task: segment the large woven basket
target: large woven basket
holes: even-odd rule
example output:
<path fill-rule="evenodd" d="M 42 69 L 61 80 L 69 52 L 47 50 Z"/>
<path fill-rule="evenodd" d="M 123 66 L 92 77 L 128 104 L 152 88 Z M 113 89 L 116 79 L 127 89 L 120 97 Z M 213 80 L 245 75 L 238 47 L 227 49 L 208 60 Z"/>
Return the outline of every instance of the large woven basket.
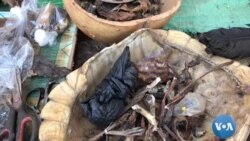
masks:
<path fill-rule="evenodd" d="M 164 26 L 170 19 L 180 6 L 181 2 L 181 0 L 160 0 L 163 4 L 162 11 L 161 9 L 161 14 L 157 15 L 147 18 L 129 21 L 123 22 L 118 22 L 106 20 L 98 17 L 90 13 L 89 13 L 82 8 L 79 5 L 77 0 L 64 0 L 64 6 L 69 15 L 73 21 L 82 32 L 83 32 L 91 38 L 106 43 L 112 43 L 117 42 L 123 39 L 135 31 L 143 27 L 154 28 L 160 28 Z"/>
<path fill-rule="evenodd" d="M 94 90 L 97 85 L 102 81 L 109 71 L 116 60 L 120 55 L 126 46 L 130 46 L 131 58 L 133 62 L 135 62 L 150 55 L 152 52 L 166 48 L 170 49 L 174 51 L 168 61 L 172 64 L 177 64 L 191 59 L 195 57 L 199 57 L 204 61 L 194 69 L 193 76 L 195 78 L 199 77 L 205 71 L 214 65 L 229 61 L 228 59 L 214 56 L 210 58 L 204 51 L 205 46 L 184 33 L 177 31 L 169 31 L 146 29 L 141 29 L 117 44 L 107 47 L 84 63 L 82 67 L 72 72 L 67 76 L 66 80 L 61 83 L 52 90 L 49 96 L 50 100 L 45 106 L 41 114 L 43 120 L 40 127 L 39 137 L 41 141 L 83 141 L 87 140 L 92 136 L 100 132 L 96 127 L 88 122 L 82 115 L 78 103 L 82 100 L 89 96 Z M 213 89 L 202 89 L 196 88 L 194 92 L 200 91 L 207 100 L 215 104 L 214 108 L 208 101 L 207 105 L 211 109 L 206 109 L 206 113 L 211 113 L 206 115 L 206 119 L 203 125 L 207 132 L 203 138 L 199 138 L 196 140 L 210 140 L 214 139 L 214 135 L 211 130 L 211 123 L 215 116 L 224 113 L 232 115 L 237 124 L 237 132 L 233 139 L 237 141 L 245 141 L 249 130 L 249 118 L 245 126 L 245 118 L 250 112 L 250 99 L 249 92 L 245 92 L 244 96 L 239 96 L 236 91 L 239 87 L 243 92 L 245 86 L 250 86 L 250 68 L 234 61 L 234 63 L 210 74 L 203 78 L 203 81 L 199 82 L 198 86 L 202 86 L 205 82 L 217 86 Z"/>

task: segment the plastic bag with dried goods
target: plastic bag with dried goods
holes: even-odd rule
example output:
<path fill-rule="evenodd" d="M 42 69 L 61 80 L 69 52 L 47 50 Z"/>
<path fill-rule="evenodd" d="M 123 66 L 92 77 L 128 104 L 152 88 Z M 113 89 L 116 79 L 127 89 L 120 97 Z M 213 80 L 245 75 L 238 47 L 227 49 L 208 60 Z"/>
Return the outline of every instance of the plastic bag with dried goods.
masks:
<path fill-rule="evenodd" d="M 8 44 L 4 44 L 0 45 L 0 88 L 6 88 L 9 90 L 14 91 L 13 95 L 20 95 L 21 93 L 21 82 L 27 78 L 28 73 L 32 66 L 34 53 L 33 49 L 30 43 L 26 38 L 22 37 L 16 37 Z"/>
<path fill-rule="evenodd" d="M 200 94 L 196 93 L 188 93 L 179 103 L 175 105 L 174 110 L 174 115 L 177 116 L 190 116 L 202 114 L 205 110 L 206 101 L 205 100 Z"/>
<path fill-rule="evenodd" d="M 7 41 L 0 45 L 0 129 L 1 129 L 7 120 L 9 114 L 10 108 L 9 106 L 11 106 L 15 109 L 19 108 L 21 104 L 21 94 L 22 90 L 21 86 L 22 82 L 27 78 L 28 72 L 32 66 L 34 52 L 29 41 L 25 38 L 20 36 L 21 37 L 16 37 L 7 42 Z"/>
<path fill-rule="evenodd" d="M 125 106 L 125 99 L 131 92 L 135 86 L 136 85 L 137 77 L 137 71 L 134 66 L 130 60 L 130 56 L 129 47 L 126 47 L 122 54 L 118 59 L 110 72 L 97 88 L 90 98 L 85 101 L 81 104 L 85 115 L 91 122 L 99 126 L 100 127 L 104 127 L 108 125 L 113 121 L 117 119 L 119 115 L 123 110 Z"/>
<path fill-rule="evenodd" d="M 64 32 L 69 23 L 68 16 L 67 18 L 67 13 L 62 9 L 58 8 L 54 5 L 50 3 L 48 3 L 45 7 L 41 8 L 34 23 L 35 23 L 34 32 L 34 40 L 40 45 L 38 46 L 43 46 L 48 45 L 52 46 L 59 34 Z"/>

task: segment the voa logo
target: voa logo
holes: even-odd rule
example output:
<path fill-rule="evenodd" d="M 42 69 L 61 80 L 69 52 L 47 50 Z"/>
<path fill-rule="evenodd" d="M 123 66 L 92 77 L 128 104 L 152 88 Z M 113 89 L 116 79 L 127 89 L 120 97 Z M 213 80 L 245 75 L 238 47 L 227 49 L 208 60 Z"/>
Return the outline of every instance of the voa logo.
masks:
<path fill-rule="evenodd" d="M 227 131 L 231 131 L 229 130 L 234 131 L 234 129 L 232 123 L 229 122 L 224 124 L 225 123 L 221 123 L 215 122 L 215 126 L 217 131 L 221 131 L 222 129 Z"/>
<path fill-rule="evenodd" d="M 236 129 L 236 124 L 234 120 L 231 116 L 227 115 L 219 115 L 221 116 L 217 116 L 214 120 L 212 125 L 212 129 L 214 133 L 218 138 L 222 139 L 226 139 L 230 137 L 235 133 Z"/>

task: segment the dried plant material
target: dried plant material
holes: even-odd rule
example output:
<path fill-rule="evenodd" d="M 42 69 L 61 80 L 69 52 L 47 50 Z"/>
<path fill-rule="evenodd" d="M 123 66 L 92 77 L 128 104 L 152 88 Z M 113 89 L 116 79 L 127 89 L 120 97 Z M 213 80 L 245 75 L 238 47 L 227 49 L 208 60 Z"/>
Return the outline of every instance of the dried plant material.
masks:
<path fill-rule="evenodd" d="M 119 21 L 127 21 L 148 17 L 154 15 L 159 14 L 160 4 L 158 1 L 142 0 L 96 0 L 93 2 L 86 0 L 84 0 L 80 5 L 87 11 L 91 13 L 106 19 L 108 20 Z"/>
<path fill-rule="evenodd" d="M 134 105 L 138 103 L 138 102 L 142 100 L 146 93 L 147 92 L 151 89 L 155 87 L 161 80 L 158 76 L 152 83 L 148 85 L 144 88 L 143 89 L 138 91 L 133 98 L 129 104 L 127 105 L 122 113 L 123 114 L 128 110 Z"/>
<path fill-rule="evenodd" d="M 125 114 L 116 121 L 106 128 L 105 129 L 105 130 L 97 135 L 90 139 L 88 140 L 91 141 L 96 141 L 102 137 L 106 132 L 111 130 L 119 126 L 125 122 L 129 116 L 129 114 L 127 113 Z"/>
<path fill-rule="evenodd" d="M 166 141 L 167 137 L 167 136 L 161 128 L 159 128 L 158 127 L 157 132 L 161 138 L 163 140 L 161 141 Z"/>
<path fill-rule="evenodd" d="M 165 129 L 170 136 L 171 136 L 176 140 L 178 140 L 178 138 L 174 132 L 166 125 L 163 125 L 163 129 Z"/>
<path fill-rule="evenodd" d="M 194 80 L 191 82 L 179 92 L 176 96 L 177 97 L 174 97 L 173 101 L 169 103 L 164 107 L 166 108 L 168 108 L 170 104 L 171 105 L 180 101 L 190 90 L 199 80 L 208 74 L 219 69 L 220 69 L 225 66 L 229 65 L 233 63 L 233 61 L 228 61 L 230 62 L 223 63 L 219 65 L 215 66 L 210 70 L 205 73 L 195 80 Z"/>
<path fill-rule="evenodd" d="M 85 93 L 82 95 L 88 95 L 97 87 L 91 84 L 99 84 L 108 73 L 111 67 L 105 67 L 105 64 L 114 65 L 113 60 L 119 57 L 121 53 L 121 49 L 125 48 L 124 44 L 130 44 L 130 51 L 133 52 L 132 57 L 134 62 L 145 58 L 144 54 L 148 55 L 154 52 L 158 49 L 163 49 L 152 41 L 152 36 L 157 37 L 157 40 L 162 40 L 166 41 L 165 44 L 169 45 L 168 48 L 172 48 L 173 52 L 168 61 L 178 73 L 181 73 L 185 66 L 185 62 L 189 62 L 195 59 L 196 56 L 206 57 L 203 51 L 202 45 L 185 34 L 175 31 L 169 31 L 167 32 L 159 30 L 153 32 L 161 36 L 157 36 L 151 35 L 147 30 L 143 30 L 132 35 L 129 39 L 117 45 L 120 49 L 111 47 L 104 50 L 97 55 L 90 59 L 92 60 L 87 61 L 81 69 L 86 77 L 87 78 L 81 79 L 84 83 L 82 85 L 78 85 L 75 89 Z M 223 112 L 231 114 L 235 119 L 240 128 L 242 124 L 242 117 L 249 108 L 249 104 L 246 104 L 249 100 L 247 95 L 242 95 L 239 97 L 236 93 L 237 84 L 242 84 L 230 78 L 234 76 L 240 80 L 244 84 L 250 84 L 246 74 L 250 73 L 249 69 L 236 62 L 221 69 L 213 72 L 202 79 L 186 92 L 197 92 L 200 85 L 207 84 L 214 85 L 214 84 L 218 85 L 218 79 L 221 84 L 219 91 L 215 90 L 217 93 L 224 92 L 221 103 L 223 107 L 216 108 Z M 205 61 L 201 57 L 201 63 L 190 70 L 192 81 L 194 81 L 208 70 L 209 70 L 218 64 L 229 61 L 222 58 L 213 57 Z M 170 132 L 159 124 L 157 129 L 160 128 L 169 136 L 166 140 L 175 140 L 175 133 L 171 135 L 171 129 L 173 132 L 173 125 L 169 124 L 173 119 L 173 115 L 171 115 L 172 107 L 180 101 L 179 100 L 169 105 L 168 110 L 164 118 L 169 118 L 165 125 L 169 126 Z M 211 127 L 206 125 L 211 125 L 211 121 L 214 117 L 210 117 L 207 113 L 205 113 L 206 118 L 202 125 L 207 133 L 201 138 L 196 140 L 210 139 L 214 136 L 211 132 Z M 142 115 L 138 114 L 137 120 L 133 126 L 128 128 L 127 120 L 119 126 L 111 130 L 120 131 L 123 129 L 129 129 L 140 126 Z M 156 120 L 158 120 L 159 115 L 161 99 L 156 99 Z M 152 140 L 162 140 L 156 130 L 152 135 Z M 195 124 L 192 125 L 190 120 L 187 117 L 188 126 L 190 126 L 190 130 L 196 128 Z M 140 99 L 139 104 L 149 111 L 150 111 L 148 106 L 142 105 L 142 99 Z M 203 90 L 199 90 L 199 94 L 203 92 L 209 95 L 205 87 Z M 143 135 L 134 138 L 134 140 L 141 139 L 143 140 L 145 136 Z M 147 130 L 150 124 L 146 119 L 145 124 Z M 179 93 L 182 88 L 180 89 L 174 89 L 175 93 Z M 229 70 L 233 72 L 232 76 L 228 74 Z M 67 77 L 71 80 L 75 80 L 75 77 Z M 166 104 L 170 103 L 171 97 L 166 102 Z M 234 98 L 231 103 L 228 97 Z M 143 94 L 143 98 L 149 93 L 147 92 Z M 215 112 L 217 116 L 218 112 L 213 110 L 210 112 Z M 131 96 L 133 97 L 136 95 L 131 92 Z M 121 138 L 125 139 L 125 137 L 118 136 L 117 138 Z M 226 78 L 224 82 L 220 77 Z M 184 129 L 187 129 L 184 123 Z M 93 74 L 95 77 L 92 81 Z M 141 48 L 137 48 L 139 44 Z M 142 90 L 146 90 L 145 86 Z M 75 93 L 79 95 L 83 93 Z M 230 103 L 222 103 L 225 101 Z M 209 87 L 210 91 L 213 88 Z M 246 68 L 248 70 L 242 70 Z M 116 137 L 115 135 L 110 137 Z"/>
<path fill-rule="evenodd" d="M 161 105 L 161 109 L 160 120 L 159 121 L 161 125 L 164 124 L 163 119 L 164 121 L 164 116 L 166 116 L 166 109 L 164 108 L 166 104 L 166 100 L 167 98 L 172 92 L 176 84 L 177 80 L 175 77 L 174 77 L 171 83 L 171 85 L 169 85 L 169 89 L 168 90 L 165 94 L 163 99 L 162 100 Z"/>
<path fill-rule="evenodd" d="M 156 119 L 155 120 L 155 116 L 152 115 L 152 114 L 142 107 L 140 105 L 136 104 L 137 105 L 132 106 L 132 109 L 141 114 L 148 120 L 151 125 L 153 125 L 153 131 L 156 131 L 157 129 L 158 123 Z"/>
<path fill-rule="evenodd" d="M 135 127 L 131 129 L 118 131 L 112 130 L 109 131 L 105 130 L 105 134 L 108 135 L 123 136 L 129 137 L 134 136 L 140 136 L 144 134 L 145 130 L 144 128 L 139 127 Z"/>
<path fill-rule="evenodd" d="M 170 74 L 173 73 L 169 70 L 169 66 L 166 60 L 159 57 L 153 57 L 151 58 L 145 59 L 140 61 L 136 63 L 136 67 L 138 71 L 139 75 L 138 77 L 144 82 L 149 83 L 151 83 L 156 77 L 160 77 L 163 83 L 164 82 L 168 80 L 173 77 L 174 74 Z"/>
<path fill-rule="evenodd" d="M 153 139 L 153 125 L 149 125 L 145 133 L 144 140 L 147 141 L 152 141 Z"/>
<path fill-rule="evenodd" d="M 48 30 L 51 28 L 51 22 L 52 24 L 54 19 L 55 21 L 55 14 L 54 16 L 55 8 L 56 8 L 53 4 L 49 3 L 50 4 L 47 4 L 45 8 L 43 9 L 45 10 L 42 10 L 38 17 L 37 22 L 38 27 L 43 29 Z"/>
<path fill-rule="evenodd" d="M 141 12 L 142 15 L 146 13 L 148 11 L 151 4 L 150 4 L 149 0 L 138 0 L 139 5 L 131 10 L 133 12 Z"/>
<path fill-rule="evenodd" d="M 100 0 L 107 3 L 128 3 L 136 0 Z"/>

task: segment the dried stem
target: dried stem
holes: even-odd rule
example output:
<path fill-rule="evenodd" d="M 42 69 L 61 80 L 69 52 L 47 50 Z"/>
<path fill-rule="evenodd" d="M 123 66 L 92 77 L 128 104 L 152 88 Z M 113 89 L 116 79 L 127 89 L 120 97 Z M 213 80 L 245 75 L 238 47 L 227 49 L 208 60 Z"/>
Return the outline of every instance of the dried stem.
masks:
<path fill-rule="evenodd" d="M 125 108 L 121 115 L 122 115 L 126 112 L 134 105 L 141 101 L 145 95 L 148 91 L 156 86 L 161 80 L 158 76 L 152 83 L 148 85 L 140 91 L 135 94 L 135 96 L 131 101 Z"/>
<path fill-rule="evenodd" d="M 134 127 L 134 128 L 126 130 L 118 131 L 109 131 L 105 130 L 105 134 L 108 135 L 125 136 L 127 137 L 136 136 L 140 136 L 144 134 L 145 130 L 144 128 L 138 127 Z"/>
<path fill-rule="evenodd" d="M 163 127 L 168 133 L 170 135 L 176 140 L 178 140 L 178 138 L 175 134 L 171 129 L 169 129 L 167 125 L 164 125 Z"/>
<path fill-rule="evenodd" d="M 137 104 L 133 106 L 132 105 L 132 109 L 141 114 L 148 120 L 151 125 L 153 125 L 153 131 L 156 131 L 157 129 L 158 122 L 157 121 L 155 118 L 155 116 L 154 116 L 145 109 L 139 105 Z"/>
<path fill-rule="evenodd" d="M 167 136 L 160 127 L 159 129 L 158 127 L 157 132 L 159 134 L 163 141 L 166 141 Z"/>
<path fill-rule="evenodd" d="M 102 137 L 106 132 L 115 128 L 124 123 L 129 116 L 129 113 L 127 113 L 125 114 L 116 121 L 109 126 L 103 131 L 89 140 L 90 141 L 96 141 Z"/>
<path fill-rule="evenodd" d="M 164 108 L 166 104 L 166 102 L 167 96 L 171 94 L 172 93 L 175 86 L 177 82 L 177 78 L 174 77 L 172 81 L 170 86 L 167 88 L 169 88 L 167 92 L 165 94 L 161 104 L 161 112 L 159 121 L 160 125 L 163 125 L 163 119 L 166 113 L 166 109 Z"/>
<path fill-rule="evenodd" d="M 194 85 L 202 78 L 208 74 L 219 69 L 220 69 L 225 66 L 229 65 L 233 63 L 233 61 L 228 61 L 230 62 L 223 63 L 219 65 L 215 66 L 210 70 L 205 73 L 195 80 L 191 81 L 191 83 L 190 83 L 179 92 L 176 96 L 172 102 L 168 103 L 165 107 L 166 109 L 171 105 L 178 102 L 179 101 L 183 98 L 185 97 L 185 96 L 191 88 L 193 88 Z"/>
<path fill-rule="evenodd" d="M 153 130 L 153 125 L 149 125 L 145 133 L 144 141 L 152 141 L 153 133 L 152 128 Z"/>

